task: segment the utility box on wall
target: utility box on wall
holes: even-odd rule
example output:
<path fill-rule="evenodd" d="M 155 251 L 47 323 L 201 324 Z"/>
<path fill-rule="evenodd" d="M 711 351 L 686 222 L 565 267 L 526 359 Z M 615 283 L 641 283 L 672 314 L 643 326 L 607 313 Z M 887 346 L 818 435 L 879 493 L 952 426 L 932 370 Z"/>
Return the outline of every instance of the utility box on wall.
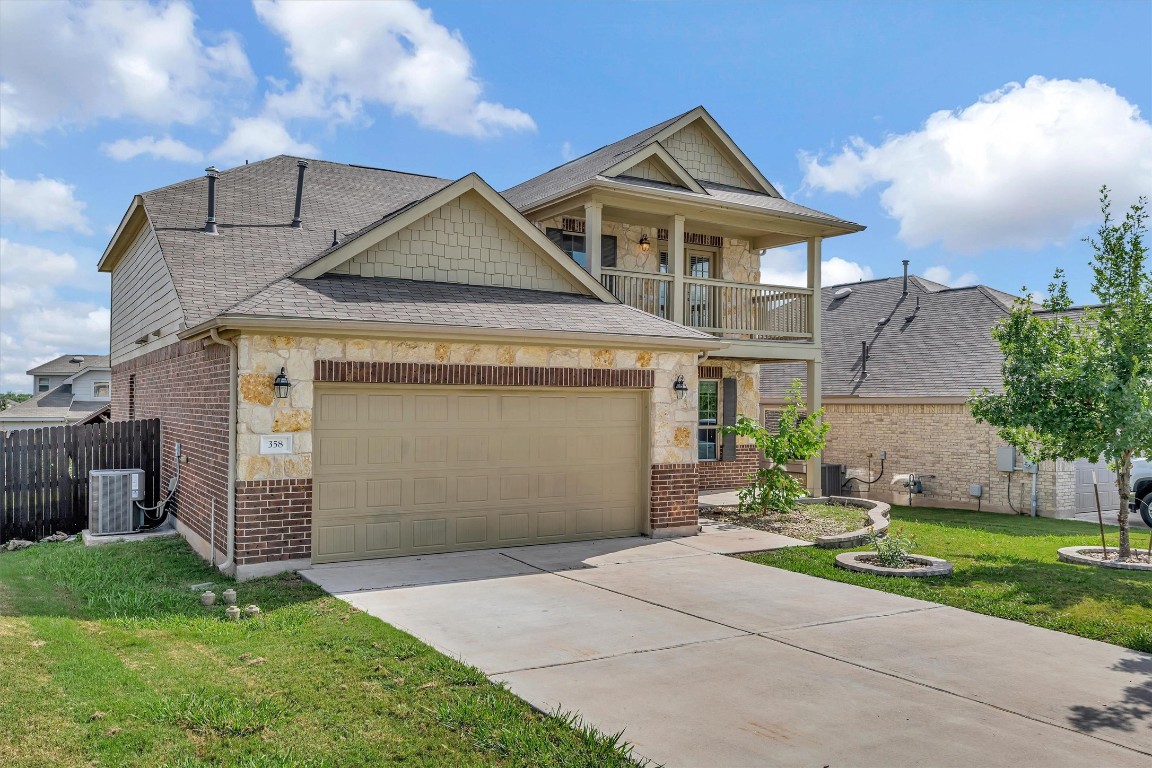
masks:
<path fill-rule="evenodd" d="M 996 449 L 996 471 L 1009 472 L 1016 470 L 1016 448 L 1013 446 L 1001 446 Z"/>

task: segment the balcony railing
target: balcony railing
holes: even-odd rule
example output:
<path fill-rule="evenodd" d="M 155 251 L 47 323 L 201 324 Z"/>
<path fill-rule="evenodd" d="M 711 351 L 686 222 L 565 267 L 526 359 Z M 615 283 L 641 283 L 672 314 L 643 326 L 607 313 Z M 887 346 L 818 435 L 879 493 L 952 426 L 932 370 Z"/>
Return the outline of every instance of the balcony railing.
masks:
<path fill-rule="evenodd" d="M 650 313 L 721 337 L 770 340 L 811 341 L 812 290 L 803 288 L 752 283 L 742 283 L 685 276 L 682 280 L 682 317 L 675 317 L 672 299 L 676 279 L 670 274 L 645 273 L 603 268 L 600 278 L 605 287 L 624 303 Z"/>

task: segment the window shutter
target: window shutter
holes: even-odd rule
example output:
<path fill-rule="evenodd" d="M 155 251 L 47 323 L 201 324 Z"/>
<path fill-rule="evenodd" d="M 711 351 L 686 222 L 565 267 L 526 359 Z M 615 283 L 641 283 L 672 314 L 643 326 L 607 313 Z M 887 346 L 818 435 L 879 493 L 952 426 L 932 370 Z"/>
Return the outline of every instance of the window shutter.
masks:
<path fill-rule="evenodd" d="M 724 426 L 734 426 L 737 418 L 737 380 L 733 378 L 725 378 L 721 381 L 723 385 L 722 404 L 722 422 Z M 736 461 L 736 434 L 726 432 L 723 436 L 723 440 L 721 456 L 721 461 Z"/>
<path fill-rule="evenodd" d="M 601 267 L 615 268 L 617 264 L 617 237 L 609 235 L 602 235 L 601 252 Z"/>

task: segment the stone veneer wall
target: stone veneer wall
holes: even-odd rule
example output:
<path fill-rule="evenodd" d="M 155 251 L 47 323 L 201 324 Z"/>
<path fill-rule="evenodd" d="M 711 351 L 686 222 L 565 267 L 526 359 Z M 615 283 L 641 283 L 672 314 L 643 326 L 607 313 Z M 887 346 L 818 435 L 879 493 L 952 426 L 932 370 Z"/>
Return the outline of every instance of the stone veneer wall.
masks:
<path fill-rule="evenodd" d="M 180 442 L 187 461 L 181 464 L 179 485 L 171 508 L 178 519 L 206 542 L 211 538 L 211 510 L 215 505 L 217 550 L 223 554 L 226 546 L 228 457 L 229 349 L 225 346 L 195 341 L 175 343 L 129 360 L 112 368 L 112 416 L 113 420 L 160 418 L 162 435 L 162 474 L 165 484 L 175 471 L 174 445 Z"/>
<path fill-rule="evenodd" d="M 420 368 L 428 376 L 428 371 L 486 367 L 540 369 L 511 385 L 611 386 L 597 374 L 642 375 L 651 385 L 648 407 L 651 421 L 649 453 L 652 466 L 691 466 L 693 489 L 695 484 L 697 410 L 693 402 L 677 402 L 671 384 L 682 374 L 691 391 L 696 392 L 696 354 L 601 348 L 597 349 L 551 346 L 524 346 L 244 334 L 238 339 L 239 381 L 237 468 L 239 483 L 312 480 L 312 407 L 318 360 L 327 366 L 358 362 L 377 365 L 345 368 L 370 372 L 356 375 L 367 376 Z M 259 455 L 259 435 L 293 432 L 293 454 L 284 455 Z M 299 546 L 291 540 L 302 518 L 292 505 L 287 505 L 283 552 L 299 553 Z M 282 366 L 293 385 L 285 401 L 273 399 L 272 380 Z M 653 518 L 654 527 L 683 524 L 684 514 Z M 253 531 L 238 532 L 238 536 L 252 536 L 267 521 L 252 515 Z M 273 554 L 266 552 L 256 556 L 272 559 Z M 695 496 L 690 504 L 694 522 Z M 487 379 L 476 378 L 481 386 Z"/>
<path fill-rule="evenodd" d="M 1008 475 L 995 469 L 996 448 L 1005 444 L 989 425 L 976 423 L 966 404 L 857 404 L 825 403 L 826 421 L 831 424 L 823 461 L 847 465 L 850 476 L 866 477 L 868 465 L 866 454 L 871 452 L 873 477 L 879 470 L 879 451 L 888 451 L 884 477 L 870 488 L 852 483 L 852 494 L 892 503 L 907 504 L 907 490 L 890 482 L 894 475 L 912 472 L 937 475 L 924 481 L 925 493 L 914 498 L 915 505 L 976 509 L 976 500 L 969 495 L 969 485 L 979 483 L 985 488 L 980 508 L 985 511 L 1010 512 L 1007 496 Z M 1038 514 L 1049 517 L 1071 517 L 1075 508 L 1074 470 L 1069 462 L 1043 462 L 1038 479 Z M 1031 475 L 1017 471 L 1012 477 L 1012 505 L 1025 513 L 1030 509 Z M 765 410 L 778 410 L 778 406 L 765 406 Z"/>
<path fill-rule="evenodd" d="M 602 224 L 603 234 L 617 237 L 617 269 L 655 273 L 659 272 L 659 256 L 661 251 L 669 252 L 667 240 L 657 240 L 659 227 L 639 225 L 605 220 Z M 760 255 L 752 250 L 748 241 L 736 238 L 725 238 L 719 251 L 718 278 L 737 282 L 760 283 Z M 550 228 L 562 228 L 563 217 L 556 217 L 536 223 L 543 232 Z M 641 237 L 646 235 L 649 239 L 651 249 L 646 253 L 641 250 L 639 244 Z M 697 247 L 685 245 L 685 249 Z"/>

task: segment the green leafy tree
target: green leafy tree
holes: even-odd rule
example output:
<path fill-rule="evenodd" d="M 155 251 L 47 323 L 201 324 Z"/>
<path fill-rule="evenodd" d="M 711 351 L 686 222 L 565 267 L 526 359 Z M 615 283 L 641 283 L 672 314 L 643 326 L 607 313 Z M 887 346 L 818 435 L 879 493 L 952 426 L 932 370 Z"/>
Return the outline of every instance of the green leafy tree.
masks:
<path fill-rule="evenodd" d="M 33 396 L 29 394 L 5 392 L 0 394 L 0 410 L 3 410 L 14 404 L 26 401 Z"/>
<path fill-rule="evenodd" d="M 1120 501 L 1120 559 L 1131 557 L 1128 520 L 1132 456 L 1152 452 L 1152 278 L 1143 241 L 1146 231 L 1146 198 L 1131 206 L 1120 223 L 1113 218 L 1107 187 L 1101 189 L 1103 221 L 1096 238 L 1086 239 L 1094 251 L 1092 289 L 1101 306 L 1074 310 L 1062 271 L 1057 270 L 1042 312 L 1037 314 L 1026 301 L 1020 301 L 992 332 L 1006 358 L 1002 367 L 1004 390 L 1000 395 L 985 390 L 970 400 L 973 416 L 996 427 L 1001 437 L 1021 449 L 1030 460 L 1104 458 L 1116 473 Z"/>
<path fill-rule="evenodd" d="M 721 428 L 726 433 L 732 433 L 750 439 L 770 462 L 769 466 L 760 468 L 748 478 L 752 483 L 738 492 L 740 512 L 762 514 L 772 511 L 785 511 L 794 508 L 796 501 L 807 494 L 806 487 L 785 471 L 785 464 L 790 461 L 806 460 L 823 450 L 830 425 L 823 423 L 823 408 L 805 416 L 800 415 L 804 403 L 802 383 L 794 379 L 782 411 L 777 432 L 773 433 L 756 420 L 741 415 L 735 425 Z"/>

